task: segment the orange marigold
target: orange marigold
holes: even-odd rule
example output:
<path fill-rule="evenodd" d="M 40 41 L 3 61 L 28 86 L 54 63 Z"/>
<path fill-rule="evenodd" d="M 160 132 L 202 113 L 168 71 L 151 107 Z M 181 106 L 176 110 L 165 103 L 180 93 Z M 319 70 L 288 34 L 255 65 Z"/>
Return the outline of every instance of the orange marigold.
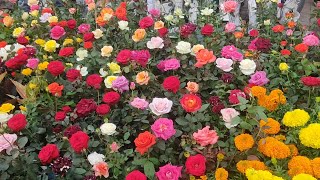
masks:
<path fill-rule="evenodd" d="M 313 175 L 313 170 L 311 164 L 311 160 L 308 158 L 304 156 L 294 156 L 288 163 L 288 174 L 292 177 L 299 174 L 303 173 Z"/>
<path fill-rule="evenodd" d="M 261 97 L 265 95 L 266 95 L 266 88 L 259 86 L 254 86 L 252 87 L 251 88 L 251 92 L 254 97 Z"/>
<path fill-rule="evenodd" d="M 243 160 L 239 161 L 236 165 L 238 171 L 244 174 L 245 173 L 247 169 L 252 168 L 256 170 L 266 170 L 268 169 L 266 165 L 262 162 L 257 160 Z"/>
<path fill-rule="evenodd" d="M 320 157 L 318 157 L 316 158 L 311 161 L 311 165 L 313 170 L 314 177 L 316 178 L 320 178 Z"/>
<path fill-rule="evenodd" d="M 293 144 L 288 144 L 290 145 L 286 145 L 290 148 L 291 156 L 295 156 L 299 155 L 299 153 L 297 147 Z"/>
<path fill-rule="evenodd" d="M 285 144 L 272 137 L 267 137 L 260 140 L 258 144 L 258 150 L 263 154 L 268 157 L 279 159 L 283 159 L 289 157 L 291 154 L 290 148 Z"/>
<path fill-rule="evenodd" d="M 264 133 L 269 134 L 277 134 L 280 130 L 280 123 L 272 118 L 267 118 L 267 121 L 263 120 L 260 120 L 260 128 L 262 128 Z"/>
<path fill-rule="evenodd" d="M 287 138 L 283 135 L 277 135 L 273 137 L 279 141 L 285 141 L 286 139 Z"/>
<path fill-rule="evenodd" d="M 228 171 L 227 171 L 223 168 L 218 168 L 215 172 L 215 176 L 216 180 L 227 180 L 228 178 Z"/>
<path fill-rule="evenodd" d="M 244 151 L 249 149 L 253 147 L 254 143 L 254 137 L 253 139 L 252 135 L 248 134 L 239 134 L 241 135 L 236 136 L 234 140 L 236 148 L 241 151 Z"/>
<path fill-rule="evenodd" d="M 286 98 L 281 90 L 277 89 L 276 89 L 272 91 L 270 91 L 272 92 L 268 95 L 260 97 L 259 99 L 262 99 L 259 101 L 258 99 L 258 104 L 261 106 L 265 107 L 267 110 L 272 111 L 276 110 L 280 104 L 285 104 L 286 102 Z"/>

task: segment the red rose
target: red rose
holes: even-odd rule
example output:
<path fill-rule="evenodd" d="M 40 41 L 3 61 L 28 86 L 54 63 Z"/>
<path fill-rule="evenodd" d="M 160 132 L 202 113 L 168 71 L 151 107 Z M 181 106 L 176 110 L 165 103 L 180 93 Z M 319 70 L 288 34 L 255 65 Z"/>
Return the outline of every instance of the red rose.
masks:
<path fill-rule="evenodd" d="M 81 153 L 81 151 L 86 149 L 88 148 L 88 144 L 90 139 L 88 135 L 85 132 L 79 131 L 75 133 L 74 133 L 69 140 L 71 146 L 73 150 L 77 153 Z"/>
<path fill-rule="evenodd" d="M 77 125 L 74 125 L 70 126 L 64 130 L 64 131 L 63 135 L 68 138 L 69 138 L 74 134 L 79 131 L 81 131 L 81 127 Z"/>
<path fill-rule="evenodd" d="M 47 69 L 53 76 L 57 76 L 63 73 L 65 68 L 63 63 L 60 61 L 52 61 L 48 64 Z"/>
<path fill-rule="evenodd" d="M 287 45 L 287 41 L 284 40 L 280 42 L 281 47 L 282 46 L 286 46 Z"/>
<path fill-rule="evenodd" d="M 320 27 L 320 18 L 318 18 L 317 21 L 318 26 Z"/>
<path fill-rule="evenodd" d="M 84 117 L 88 115 L 92 112 L 95 111 L 95 110 L 97 106 L 95 101 L 93 100 L 95 99 L 81 99 L 76 106 L 76 112 L 79 117 Z"/>
<path fill-rule="evenodd" d="M 118 103 L 120 99 L 120 94 L 116 92 L 112 91 L 110 92 L 106 92 L 108 93 L 104 94 L 103 98 L 103 102 L 104 102 L 110 105 L 113 105 Z"/>
<path fill-rule="evenodd" d="M 228 97 L 230 103 L 233 104 L 239 104 L 240 102 L 238 98 L 240 96 L 244 98 L 246 98 L 246 94 L 242 91 L 238 89 L 234 89 L 236 90 L 231 90 L 229 97 L 229 99 Z"/>
<path fill-rule="evenodd" d="M 126 64 L 130 61 L 131 57 L 131 51 L 127 49 L 123 49 L 125 50 L 121 50 L 118 54 L 116 58 L 117 62 L 118 62 L 122 64 Z"/>
<path fill-rule="evenodd" d="M 150 17 L 149 16 L 142 18 L 139 22 L 139 24 L 140 28 L 145 29 L 151 27 L 154 23 L 153 19 Z"/>
<path fill-rule="evenodd" d="M 64 120 L 66 117 L 66 112 L 62 111 L 57 111 L 59 112 L 56 112 L 55 116 L 55 120 L 58 121 L 64 121 Z"/>
<path fill-rule="evenodd" d="M 196 154 L 198 155 L 190 156 L 188 157 L 185 164 L 187 171 L 187 173 L 196 176 L 201 176 L 205 174 L 206 168 L 206 158 L 202 155 L 200 154 Z"/>
<path fill-rule="evenodd" d="M 180 35 L 185 38 L 192 34 L 196 29 L 197 27 L 196 25 L 191 23 L 188 23 L 180 27 Z"/>
<path fill-rule="evenodd" d="M 32 47 L 24 47 L 26 48 L 22 48 L 22 53 L 29 56 L 30 58 L 30 56 L 34 56 L 36 53 L 36 48 Z"/>
<path fill-rule="evenodd" d="M 272 45 L 270 41 L 270 39 L 264 38 L 260 38 L 260 37 L 256 39 L 255 45 L 257 49 L 258 50 L 262 52 L 268 52 L 270 49 Z"/>
<path fill-rule="evenodd" d="M 159 36 L 162 37 L 166 36 L 168 33 L 168 29 L 164 27 L 160 29 L 158 29 Z"/>
<path fill-rule="evenodd" d="M 86 80 L 86 83 L 87 85 L 96 89 L 100 89 L 101 85 L 100 85 L 103 80 L 100 76 L 101 75 L 95 74 L 91 74 L 93 75 L 89 75 Z"/>
<path fill-rule="evenodd" d="M 83 37 L 83 38 L 85 42 L 94 40 L 94 34 L 92 32 L 88 32 L 84 34 Z"/>
<path fill-rule="evenodd" d="M 276 26 L 272 27 L 273 32 L 278 33 L 280 33 L 284 31 L 285 27 L 282 25 L 274 25 Z"/>
<path fill-rule="evenodd" d="M 290 56 L 291 54 L 290 50 L 284 49 L 283 49 L 279 52 L 284 56 Z"/>
<path fill-rule="evenodd" d="M 14 132 L 18 132 L 22 130 L 26 127 L 27 124 L 26 117 L 24 114 L 18 113 L 20 114 L 16 114 L 11 118 L 9 120 L 7 123 L 7 124 L 9 128 L 10 129 Z"/>
<path fill-rule="evenodd" d="M 66 74 L 67 80 L 71 82 L 73 82 L 77 80 L 77 79 L 81 79 L 81 75 L 79 70 L 75 69 L 69 69 Z"/>
<path fill-rule="evenodd" d="M 98 105 L 96 111 L 98 114 L 103 116 L 104 115 L 108 114 L 110 111 L 110 106 L 106 104 L 100 104 L 102 105 Z"/>
<path fill-rule="evenodd" d="M 27 55 L 23 54 L 18 54 L 18 55 L 6 61 L 5 64 L 9 69 L 18 69 L 23 65 L 27 63 L 28 57 Z"/>
<path fill-rule="evenodd" d="M 135 170 L 131 172 L 127 175 L 125 180 L 147 180 L 147 179 L 146 175 L 139 171 L 139 170 Z"/>
<path fill-rule="evenodd" d="M 59 151 L 58 147 L 54 144 L 47 144 L 46 146 L 42 147 L 41 151 L 39 152 L 38 157 L 43 165 L 50 164 L 55 158 L 59 157 Z"/>
<path fill-rule="evenodd" d="M 74 47 L 64 47 L 66 48 L 61 48 L 59 52 L 59 56 L 63 57 L 67 57 L 72 55 L 74 52 Z"/>
<path fill-rule="evenodd" d="M 253 37 L 257 37 L 259 35 L 259 31 L 257 29 L 253 29 L 249 31 L 249 36 Z"/>
<path fill-rule="evenodd" d="M 201 32 L 202 35 L 210 36 L 213 32 L 214 31 L 214 27 L 212 25 L 208 24 L 206 24 L 206 25 L 202 27 Z"/>
<path fill-rule="evenodd" d="M 306 86 L 314 87 L 315 86 L 320 86 L 320 78 L 318 77 L 314 77 L 308 76 L 306 77 L 302 77 L 301 79 L 302 83 Z"/>
<path fill-rule="evenodd" d="M 184 110 L 188 112 L 194 112 L 198 111 L 201 107 L 202 106 L 202 102 L 200 98 L 196 95 L 192 94 L 186 94 L 180 99 L 180 103 Z"/>
<path fill-rule="evenodd" d="M 73 110 L 68 106 L 64 106 L 60 109 L 66 113 L 71 112 Z"/>
<path fill-rule="evenodd" d="M 84 48 L 87 49 L 91 49 L 93 47 L 93 43 L 90 41 L 86 41 L 88 42 L 84 42 Z"/>
<path fill-rule="evenodd" d="M 64 20 L 62 22 L 61 20 L 58 24 L 59 26 L 64 27 L 68 26 L 68 22 Z"/>
<path fill-rule="evenodd" d="M 296 51 L 300 53 L 304 53 L 308 52 L 308 46 L 306 44 L 300 43 L 301 44 L 297 44 L 294 48 Z"/>
<path fill-rule="evenodd" d="M 165 90 L 170 91 L 175 93 L 179 90 L 180 86 L 180 82 L 179 78 L 178 78 L 175 76 L 170 76 L 166 78 L 165 78 L 162 85 Z"/>
<path fill-rule="evenodd" d="M 43 8 L 41 12 L 41 14 L 48 13 L 53 14 L 53 10 L 50 8 Z"/>
<path fill-rule="evenodd" d="M 30 42 L 29 41 L 26 37 L 22 36 L 17 38 L 17 42 L 22 45 L 26 45 Z"/>
<path fill-rule="evenodd" d="M 67 21 L 67 25 L 69 29 L 73 29 L 76 28 L 77 24 L 76 20 L 75 19 L 71 19 Z"/>
<path fill-rule="evenodd" d="M 147 64 L 149 59 L 150 59 L 151 55 L 150 56 L 149 50 L 135 50 L 137 51 L 132 51 L 131 54 L 131 59 L 135 61 L 143 67 L 146 67 Z"/>

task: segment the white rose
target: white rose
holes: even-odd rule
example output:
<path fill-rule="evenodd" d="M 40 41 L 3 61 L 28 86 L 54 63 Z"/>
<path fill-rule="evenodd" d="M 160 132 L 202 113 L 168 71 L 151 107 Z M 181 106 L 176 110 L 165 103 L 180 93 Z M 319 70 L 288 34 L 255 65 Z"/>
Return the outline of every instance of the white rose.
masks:
<path fill-rule="evenodd" d="M 4 113 L 0 113 L 0 123 L 4 123 L 8 121 L 12 116 L 13 118 L 13 115 L 11 114 Z"/>
<path fill-rule="evenodd" d="M 177 51 L 181 54 L 187 54 L 191 52 L 191 44 L 189 42 L 181 41 L 179 42 L 178 43 L 176 47 Z"/>
<path fill-rule="evenodd" d="M 128 23 L 127 21 L 122 21 L 124 20 L 118 22 L 118 24 L 120 29 L 123 30 L 129 30 Z"/>
<path fill-rule="evenodd" d="M 88 51 L 86 49 L 80 48 L 76 51 L 76 55 L 78 56 L 77 61 L 81 61 L 85 59 L 84 58 L 88 57 Z"/>
<path fill-rule="evenodd" d="M 152 102 L 149 105 L 149 107 L 153 113 L 159 116 L 165 114 L 169 113 L 171 110 L 171 106 L 172 108 L 173 103 L 172 101 L 167 99 L 168 98 L 153 98 Z"/>
<path fill-rule="evenodd" d="M 29 15 L 27 12 L 24 12 L 22 15 L 22 19 L 24 20 L 28 19 Z"/>
<path fill-rule="evenodd" d="M 95 165 L 96 163 L 103 162 L 105 158 L 106 157 L 102 154 L 96 153 L 98 152 L 94 152 L 90 154 L 89 154 L 87 158 L 89 162 L 91 165 Z"/>
<path fill-rule="evenodd" d="M 100 126 L 100 129 L 103 135 L 114 135 L 112 134 L 116 133 L 116 125 L 112 123 L 104 123 L 104 124 Z"/>
<path fill-rule="evenodd" d="M 102 78 L 103 77 L 104 77 L 108 75 L 108 72 L 106 71 L 102 68 L 100 68 L 99 72 Z"/>
<path fill-rule="evenodd" d="M 264 20 L 264 25 L 267 26 L 271 24 L 271 22 L 269 18 L 268 20 Z"/>
<path fill-rule="evenodd" d="M 147 47 L 150 49 L 154 49 L 158 48 L 162 49 L 164 47 L 164 43 L 162 42 L 164 42 L 162 38 L 160 37 L 152 37 L 150 41 L 147 42 Z"/>
<path fill-rule="evenodd" d="M 181 19 L 185 18 L 184 17 L 184 15 L 182 9 L 178 8 L 176 10 L 175 8 L 174 14 L 180 18 Z"/>
<path fill-rule="evenodd" d="M 166 21 L 170 21 L 169 22 L 173 21 L 174 18 L 173 15 L 168 15 L 164 17 Z"/>
<path fill-rule="evenodd" d="M 245 59 L 240 62 L 240 66 L 239 67 L 242 73 L 246 75 L 250 75 L 254 73 L 256 68 L 256 65 L 254 61 L 249 59 Z"/>
<path fill-rule="evenodd" d="M 4 61 L 8 59 L 7 58 L 9 54 L 5 48 L 0 48 L 0 58 L 1 56 L 3 61 L 4 59 Z"/>
<path fill-rule="evenodd" d="M 202 10 L 201 11 L 201 15 L 208 16 L 212 14 L 213 13 L 213 9 L 206 8 Z"/>
<path fill-rule="evenodd" d="M 94 34 L 95 39 L 99 39 L 99 38 L 103 37 L 103 31 L 101 29 L 97 29 L 94 31 L 91 32 Z"/>
<path fill-rule="evenodd" d="M 75 68 L 81 72 L 79 73 L 83 76 L 86 76 L 88 73 L 87 69 L 89 68 L 85 67 L 82 67 L 79 65 Z"/>

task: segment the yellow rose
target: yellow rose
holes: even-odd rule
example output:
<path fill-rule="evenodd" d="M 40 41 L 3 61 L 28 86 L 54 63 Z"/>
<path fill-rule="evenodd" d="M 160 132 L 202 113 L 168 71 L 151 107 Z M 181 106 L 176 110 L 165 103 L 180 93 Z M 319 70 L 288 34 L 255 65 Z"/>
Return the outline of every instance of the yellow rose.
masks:
<path fill-rule="evenodd" d="M 38 10 L 32 10 L 34 11 L 30 12 L 31 16 L 36 17 L 38 16 L 39 12 Z"/>
<path fill-rule="evenodd" d="M 47 69 L 47 67 L 49 63 L 49 62 L 46 61 L 38 64 L 38 68 L 39 70 L 43 70 Z"/>
<path fill-rule="evenodd" d="M 154 28 L 155 29 L 157 30 L 160 29 L 164 27 L 164 22 L 162 21 L 157 21 L 156 23 L 155 21 Z"/>
<path fill-rule="evenodd" d="M 63 46 L 70 45 L 74 44 L 73 43 L 73 39 L 65 39 L 63 43 Z"/>
<path fill-rule="evenodd" d="M 50 40 L 46 42 L 44 46 L 44 50 L 50 52 L 55 52 L 57 47 L 59 47 L 59 46 L 56 42 L 55 40 Z"/>
<path fill-rule="evenodd" d="M 287 63 L 280 63 L 279 65 L 279 69 L 282 71 L 288 71 L 289 67 Z"/>
<path fill-rule="evenodd" d="M 38 24 L 38 21 L 37 20 L 33 20 L 32 19 L 31 24 L 32 27 Z"/>
<path fill-rule="evenodd" d="M 31 75 L 32 71 L 32 69 L 28 68 L 26 68 L 22 70 L 21 73 L 26 76 L 27 76 Z"/>
<path fill-rule="evenodd" d="M 29 85 L 28 85 L 30 89 L 34 89 L 38 86 L 37 85 L 33 83 L 29 83 Z"/>
<path fill-rule="evenodd" d="M 138 42 L 144 38 L 146 34 L 146 33 L 145 29 L 137 29 L 134 33 L 134 35 L 132 37 L 133 41 Z"/>
<path fill-rule="evenodd" d="M 101 50 L 101 56 L 106 57 L 110 57 L 113 50 L 113 47 L 111 46 L 104 46 Z"/>
<path fill-rule="evenodd" d="M 120 66 L 116 63 L 112 62 L 113 63 L 108 63 L 107 65 L 113 74 L 114 73 L 120 73 L 121 71 L 121 70 Z"/>
<path fill-rule="evenodd" d="M 48 22 L 50 23 L 54 23 L 58 22 L 58 18 L 56 16 L 52 16 L 48 18 Z"/>
<path fill-rule="evenodd" d="M 46 44 L 45 40 L 41 39 L 37 39 L 36 38 L 35 43 L 41 46 L 44 46 L 45 42 Z"/>
<path fill-rule="evenodd" d="M 15 107 L 15 106 L 9 103 L 5 103 L 1 105 L 0 108 L 0 112 L 8 113 L 8 112 L 12 111 Z"/>
<path fill-rule="evenodd" d="M 17 27 L 19 28 L 15 28 L 13 32 L 13 37 L 19 37 L 24 35 L 25 29 L 21 27 Z"/>
<path fill-rule="evenodd" d="M 107 88 L 111 88 L 112 86 L 112 82 L 117 79 L 117 76 L 108 76 L 104 81 L 105 85 Z"/>

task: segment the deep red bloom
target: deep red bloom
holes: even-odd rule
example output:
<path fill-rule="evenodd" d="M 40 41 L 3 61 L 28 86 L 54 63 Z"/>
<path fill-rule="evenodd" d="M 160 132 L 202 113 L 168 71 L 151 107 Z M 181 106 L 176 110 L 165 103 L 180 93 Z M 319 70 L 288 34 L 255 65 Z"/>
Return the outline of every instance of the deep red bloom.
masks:
<path fill-rule="evenodd" d="M 88 135 L 85 132 L 79 131 L 75 133 L 74 133 L 69 140 L 70 144 L 72 148 L 76 153 L 80 153 L 84 150 L 88 148 L 88 144 L 90 139 Z"/>
<path fill-rule="evenodd" d="M 212 25 L 208 24 L 207 24 L 203 26 L 201 30 L 201 34 L 206 36 L 210 36 L 213 32 L 214 31 L 214 27 Z"/>
<path fill-rule="evenodd" d="M 290 56 L 291 54 L 290 50 L 284 49 L 283 49 L 279 52 L 284 56 Z"/>
<path fill-rule="evenodd" d="M 42 147 L 41 151 L 39 152 L 38 157 L 43 165 L 50 164 L 55 158 L 59 157 L 59 151 L 58 147 L 54 144 L 47 144 L 46 146 Z"/>
<path fill-rule="evenodd" d="M 100 115 L 102 116 L 108 114 L 110 111 L 110 106 L 107 104 L 101 104 L 97 106 L 96 112 Z"/>
<path fill-rule="evenodd" d="M 55 121 L 64 121 L 64 120 L 66 117 L 66 112 L 62 111 L 58 111 L 57 113 L 56 111 L 55 117 Z"/>
<path fill-rule="evenodd" d="M 94 99 L 81 99 L 76 106 L 76 112 L 79 117 L 84 117 L 88 116 L 91 112 L 95 111 L 97 106 L 96 101 L 95 103 Z"/>
<path fill-rule="evenodd" d="M 10 129 L 14 132 L 18 132 L 22 130 L 26 127 L 27 124 L 26 117 L 24 114 L 18 113 L 20 114 L 16 114 L 11 118 L 9 120 L 7 123 L 7 124 L 9 128 Z"/>
<path fill-rule="evenodd" d="M 272 45 L 271 44 L 270 39 L 262 38 L 257 38 L 255 44 L 256 47 L 258 51 L 264 52 L 268 52 L 270 49 Z"/>
<path fill-rule="evenodd" d="M 100 89 L 101 85 L 100 85 L 103 80 L 101 76 L 100 78 L 100 75 L 96 74 L 91 74 L 93 75 L 89 75 L 86 80 L 86 83 L 87 85 L 96 89 Z"/>
<path fill-rule="evenodd" d="M 81 79 L 82 77 L 79 70 L 75 69 L 69 69 L 66 74 L 66 75 L 68 81 L 73 82 L 77 80 L 77 79 Z"/>
<path fill-rule="evenodd" d="M 147 176 L 138 170 L 135 170 L 131 172 L 126 176 L 125 180 L 147 180 Z"/>
<path fill-rule="evenodd" d="M 71 112 L 73 110 L 69 107 L 71 106 L 64 106 L 60 109 L 66 113 Z"/>
<path fill-rule="evenodd" d="M 180 86 L 180 81 L 178 77 L 174 76 L 170 76 L 166 78 L 165 78 L 162 85 L 165 90 L 170 91 L 174 93 L 175 93 L 179 90 Z"/>
<path fill-rule="evenodd" d="M 52 61 L 48 64 L 47 69 L 53 76 L 57 76 L 63 73 L 65 68 L 64 64 L 60 61 Z"/>
<path fill-rule="evenodd" d="M 103 102 L 104 102 L 110 105 L 113 105 L 118 103 L 120 99 L 120 94 L 116 92 L 112 91 L 110 92 L 108 92 L 104 94 L 103 98 Z"/>
<path fill-rule="evenodd" d="M 311 87 L 320 86 L 320 78 L 318 77 L 314 77 L 309 76 L 305 77 L 302 77 L 301 80 L 304 85 L 307 86 Z"/>
<path fill-rule="evenodd" d="M 158 29 L 159 36 L 162 37 L 166 36 L 168 33 L 168 29 L 166 27 L 162 27 L 164 28 Z"/>
<path fill-rule="evenodd" d="M 196 29 L 197 27 L 196 25 L 191 23 L 188 23 L 184 25 L 180 28 L 180 35 L 185 38 L 192 34 Z"/>
<path fill-rule="evenodd" d="M 75 19 L 71 19 L 67 21 L 67 25 L 69 29 L 73 29 L 76 28 L 77 24 L 76 20 Z"/>
<path fill-rule="evenodd" d="M 147 67 L 146 66 L 151 56 L 149 50 L 135 50 L 137 51 L 132 51 L 131 54 L 131 59 L 135 61 L 143 67 Z"/>
<path fill-rule="evenodd" d="M 236 90 L 231 90 L 229 97 L 229 102 L 232 104 L 236 104 L 240 103 L 239 99 L 237 98 L 240 97 L 246 98 L 246 94 L 242 91 L 238 89 L 234 89 Z"/>
<path fill-rule="evenodd" d="M 18 69 L 23 65 L 27 63 L 27 59 L 29 58 L 27 55 L 23 54 L 19 54 L 13 58 L 10 59 L 5 62 L 5 66 L 6 64 L 7 68 L 12 69 Z"/>
<path fill-rule="evenodd" d="M 91 49 L 93 47 L 93 43 L 90 41 L 86 41 L 88 42 L 84 42 L 84 48 L 87 49 Z"/>
<path fill-rule="evenodd" d="M 21 36 L 17 38 L 17 42 L 22 45 L 26 45 L 30 42 L 29 41 L 26 37 L 22 36 Z"/>
<path fill-rule="evenodd" d="M 151 27 L 154 23 L 153 19 L 150 17 L 149 16 L 142 18 L 139 22 L 139 24 L 140 28 L 145 29 Z"/>
<path fill-rule="evenodd" d="M 83 39 L 85 42 L 94 40 L 94 34 L 91 32 L 87 32 L 83 35 Z"/>
<path fill-rule="evenodd" d="M 249 31 L 249 36 L 253 37 L 257 37 L 259 35 L 259 31 L 257 29 L 253 29 Z"/>
<path fill-rule="evenodd" d="M 64 131 L 63 135 L 68 138 L 69 138 L 75 133 L 79 131 L 81 131 L 81 127 L 78 125 L 74 125 L 70 126 L 64 130 Z"/>
<path fill-rule="evenodd" d="M 203 155 L 199 154 L 196 155 L 188 157 L 185 164 L 188 175 L 189 174 L 196 176 L 201 176 L 205 174 L 206 168 L 206 159 Z"/>

